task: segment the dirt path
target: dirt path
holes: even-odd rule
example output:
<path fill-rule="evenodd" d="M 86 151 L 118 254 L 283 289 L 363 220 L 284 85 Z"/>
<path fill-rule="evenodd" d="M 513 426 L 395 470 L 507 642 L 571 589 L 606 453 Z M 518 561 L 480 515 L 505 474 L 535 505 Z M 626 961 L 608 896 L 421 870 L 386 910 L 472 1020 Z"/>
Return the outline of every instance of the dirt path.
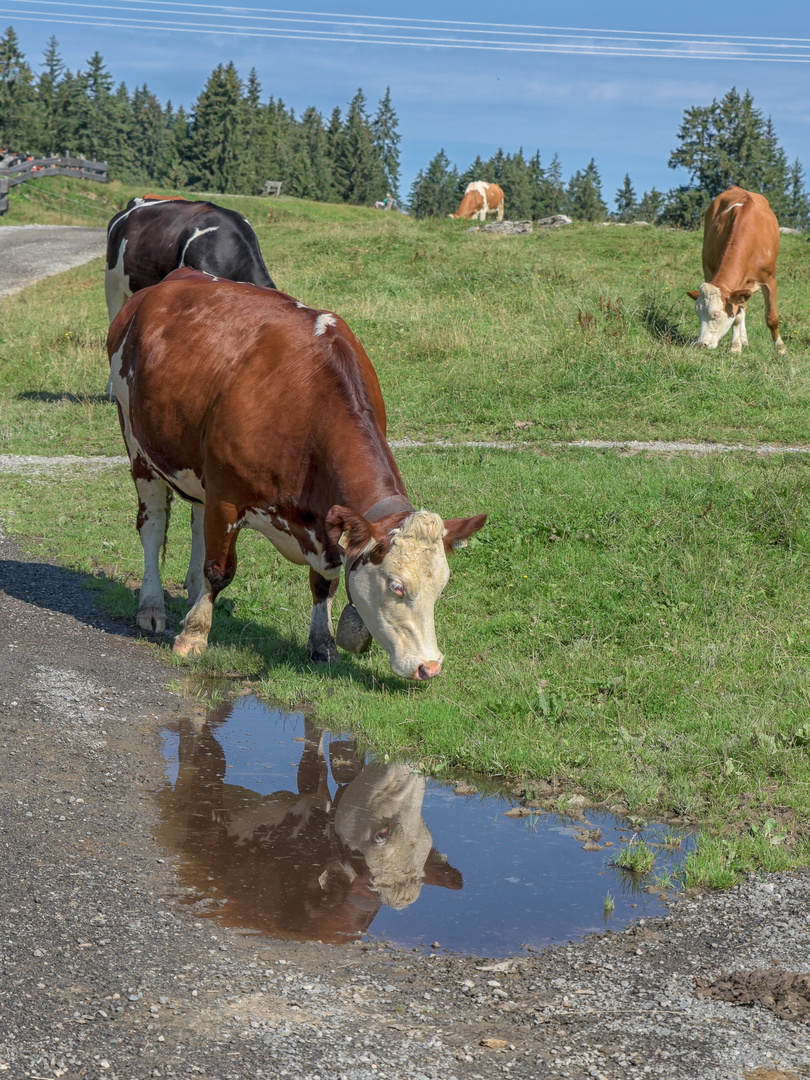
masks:
<path fill-rule="evenodd" d="M 0 227 L 0 298 L 10 295 L 40 280 L 104 255 L 106 246 L 106 229 L 88 227 L 27 225 Z"/>
<path fill-rule="evenodd" d="M 568 442 L 538 443 L 498 441 L 470 441 L 454 442 L 446 440 L 422 441 L 406 438 L 390 440 L 391 449 L 488 449 L 506 451 L 530 451 L 548 448 L 554 449 L 613 450 L 626 454 L 644 453 L 673 455 L 678 454 L 706 455 L 732 453 L 742 453 L 766 456 L 782 453 L 802 455 L 810 454 L 810 445 L 749 444 L 732 444 L 680 441 L 658 441 L 580 440 Z M 50 457 L 35 455 L 0 455 L 0 472 L 26 473 L 31 475 L 53 473 L 67 468 L 96 469 L 128 465 L 128 459 L 124 456 L 105 457 L 99 456 L 85 457 L 73 455 Z"/>
<path fill-rule="evenodd" d="M 780 1080 L 810 1075 L 809 1002 L 794 990 L 753 989 L 765 1005 L 739 1006 L 696 995 L 697 979 L 711 980 L 736 968 L 810 972 L 810 873 L 753 879 L 727 894 L 674 904 L 669 916 L 542 954 L 504 961 L 417 955 L 367 943 L 339 948 L 276 942 L 220 926 L 175 899 L 174 859 L 157 844 L 156 793 L 165 781 L 159 746 L 160 728 L 201 705 L 167 689 L 179 672 L 164 666 L 154 648 L 99 613 L 83 578 L 63 568 L 31 560 L 0 530 L 0 835 L 3 875 L 0 951 L 0 1076 L 90 1078 L 204 1077 L 213 1080 L 273 1080 L 284 1076 L 325 1080 L 488 1080 L 492 1077 L 634 1080 L 645 1077 L 685 1080 Z M 738 981 L 729 992 L 742 1001 L 751 988 Z"/>

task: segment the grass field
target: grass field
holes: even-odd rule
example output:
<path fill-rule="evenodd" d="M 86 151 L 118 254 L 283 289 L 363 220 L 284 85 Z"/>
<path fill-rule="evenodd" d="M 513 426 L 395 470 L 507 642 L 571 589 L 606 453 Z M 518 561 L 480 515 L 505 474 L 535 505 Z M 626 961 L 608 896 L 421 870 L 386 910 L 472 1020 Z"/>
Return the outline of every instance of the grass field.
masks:
<path fill-rule="evenodd" d="M 461 766 L 494 775 L 558 778 L 641 814 L 666 812 L 702 825 L 701 842 L 688 864 L 689 881 L 726 885 L 742 870 L 810 862 L 810 699 L 808 623 L 810 520 L 808 463 L 798 455 L 629 455 L 558 448 L 569 439 L 702 439 L 749 444 L 806 442 L 808 333 L 803 241 L 787 235 L 779 259 L 780 313 L 788 357 L 774 357 L 758 296 L 748 316 L 750 348 L 742 357 L 690 349 L 698 324 L 685 290 L 701 284 L 699 234 L 583 226 L 504 239 L 471 232 L 457 222 L 422 223 L 369 210 L 276 200 L 217 198 L 245 212 L 256 228 L 269 269 L 279 286 L 310 304 L 339 311 L 359 335 L 377 368 L 389 412 L 389 436 L 419 439 L 519 439 L 520 451 L 412 449 L 396 452 L 412 500 L 450 517 L 488 511 L 489 524 L 452 563 L 454 575 L 437 610 L 438 637 L 447 658 L 442 678 L 415 688 L 393 678 L 379 649 L 326 671 L 307 662 L 308 594 L 305 573 L 285 562 L 255 533 L 240 538 L 240 572 L 219 603 L 209 652 L 194 669 L 254 680 L 262 692 L 284 702 L 312 702 L 321 721 L 359 727 L 379 752 L 412 751 L 432 768 Z M 114 411 L 103 399 L 105 314 L 100 260 L 0 302 L 0 453 L 124 453 Z M 83 482 L 0 475 L 0 517 L 28 546 L 94 575 L 105 605 L 131 620 L 142 562 L 134 521 L 134 493 L 123 468 Z M 166 585 L 178 597 L 188 551 L 186 508 L 174 514 L 166 568 Z M 132 194 L 104 189 L 85 203 L 108 216 Z M 45 214 L 45 199 L 33 192 L 25 207 L 13 204 L 8 223 Z M 39 181 L 51 201 L 77 188 Z M 179 598 L 171 605 L 175 629 L 186 608 Z"/>

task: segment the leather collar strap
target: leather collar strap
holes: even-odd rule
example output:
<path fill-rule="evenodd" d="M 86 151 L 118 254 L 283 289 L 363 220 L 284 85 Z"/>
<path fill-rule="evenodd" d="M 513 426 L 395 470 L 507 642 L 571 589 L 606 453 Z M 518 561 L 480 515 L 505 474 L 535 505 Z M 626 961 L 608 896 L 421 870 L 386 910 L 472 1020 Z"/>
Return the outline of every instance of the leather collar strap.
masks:
<path fill-rule="evenodd" d="M 374 523 L 389 515 L 400 512 L 410 513 L 416 510 L 405 495 L 392 495 L 372 505 L 362 516 L 368 521 Z M 344 585 L 347 597 L 348 603 L 353 606 L 350 590 L 349 581 L 350 575 L 361 557 L 362 551 L 344 565 Z"/>

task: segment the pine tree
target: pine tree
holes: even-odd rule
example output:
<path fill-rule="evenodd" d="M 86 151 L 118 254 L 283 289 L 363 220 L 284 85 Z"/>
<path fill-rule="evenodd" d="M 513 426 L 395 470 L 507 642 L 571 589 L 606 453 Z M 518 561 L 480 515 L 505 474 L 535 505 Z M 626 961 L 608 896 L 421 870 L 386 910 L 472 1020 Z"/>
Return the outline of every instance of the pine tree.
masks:
<path fill-rule="evenodd" d="M 139 163 L 135 155 L 132 143 L 133 126 L 134 126 L 132 105 L 126 85 L 121 82 L 111 96 L 109 104 L 113 130 L 112 145 L 107 149 L 104 159 L 107 163 L 109 175 L 113 177 L 134 177 Z"/>
<path fill-rule="evenodd" d="M 805 188 L 804 171 L 797 157 L 789 169 L 787 209 L 783 222 L 787 227 L 806 229 L 810 226 L 810 199 Z"/>
<path fill-rule="evenodd" d="M 66 71 L 61 81 L 57 84 L 55 98 L 55 133 L 54 138 L 56 155 L 69 155 L 80 152 L 77 133 L 81 125 L 85 123 L 85 117 L 87 109 L 86 86 L 83 78 L 78 74 Z"/>
<path fill-rule="evenodd" d="M 679 145 L 671 152 L 668 163 L 671 168 L 683 167 L 689 171 L 691 183 L 671 192 L 667 200 L 666 217 L 685 225 L 695 225 L 695 209 L 700 202 L 705 205 L 732 185 L 761 193 L 767 198 L 779 219 L 789 212 L 790 171 L 785 154 L 779 143 L 771 119 L 764 120 L 749 91 L 742 95 L 733 87 L 720 101 L 714 100 L 709 106 L 687 109 L 678 132 Z M 690 191 L 703 193 L 699 200 Z"/>
<path fill-rule="evenodd" d="M 531 219 L 535 193 L 531 174 L 521 147 L 515 155 L 505 155 L 502 163 L 500 179 L 497 181 L 504 191 L 504 202 L 508 217 L 514 220 L 526 220 Z"/>
<path fill-rule="evenodd" d="M 215 68 L 195 104 L 189 151 L 189 182 L 206 190 L 218 192 L 243 192 L 246 186 L 242 168 L 244 147 L 245 110 L 242 94 L 242 85 L 233 62 Z"/>
<path fill-rule="evenodd" d="M 399 145 L 401 138 L 398 129 L 398 119 L 391 103 L 390 87 L 386 87 L 385 97 L 379 102 L 376 114 L 372 122 L 372 131 L 373 141 L 386 178 L 386 188 L 398 201 L 399 197 L 400 168 Z"/>
<path fill-rule="evenodd" d="M 314 107 L 308 107 L 302 116 L 300 124 L 300 137 L 302 154 L 305 158 L 309 177 L 307 190 L 301 192 L 302 197 L 320 201 L 333 201 L 336 197 L 333 178 L 333 164 L 330 157 L 328 134 L 321 115 Z"/>
<path fill-rule="evenodd" d="M 636 216 L 638 220 L 644 221 L 650 224 L 654 224 L 658 221 L 664 206 L 666 198 L 664 194 L 660 192 L 653 186 L 649 191 L 644 193 L 638 203 Z"/>
<path fill-rule="evenodd" d="M 417 217 L 441 217 L 454 212 L 458 204 L 457 184 L 458 174 L 455 167 L 451 167 L 445 152 L 442 148 L 430 162 L 426 171 L 419 171 L 413 183 L 409 197 L 409 210 Z"/>
<path fill-rule="evenodd" d="M 188 161 L 191 150 L 191 126 L 189 118 L 182 106 L 172 115 L 171 106 L 167 106 L 167 126 L 170 135 L 170 139 L 167 151 L 168 169 L 166 179 L 170 185 L 180 188 L 187 186 L 189 173 Z"/>
<path fill-rule="evenodd" d="M 87 69 L 79 74 L 84 94 L 74 133 L 77 144 L 73 149 L 73 153 L 91 160 L 107 160 L 124 133 L 119 133 L 111 91 L 113 80 L 97 50 L 87 62 Z"/>
<path fill-rule="evenodd" d="M 131 116 L 132 126 L 130 140 L 132 154 L 133 170 L 138 179 L 151 183 L 168 178 L 173 156 L 172 139 L 166 116 L 157 98 L 145 84 L 133 92 L 131 106 Z"/>
<path fill-rule="evenodd" d="M 37 79 L 36 92 L 36 153 L 45 157 L 58 155 L 58 117 L 57 96 L 58 86 L 64 76 L 65 69 L 56 39 L 53 35 L 49 40 L 44 53 L 42 66 L 44 70 Z"/>
<path fill-rule="evenodd" d="M 616 193 L 615 198 L 616 212 L 615 216 L 618 221 L 623 223 L 627 223 L 633 220 L 636 214 L 637 208 L 636 195 L 630 179 L 629 174 L 625 174 L 623 185 Z"/>
<path fill-rule="evenodd" d="M 545 169 L 543 179 L 535 206 L 535 218 L 549 217 L 562 213 L 565 202 L 565 190 L 562 178 L 562 168 L 558 155 L 555 153 L 549 166 Z"/>
<path fill-rule="evenodd" d="M 374 144 L 370 123 L 365 108 L 365 96 L 359 88 L 349 107 L 338 157 L 335 164 L 342 188 L 343 200 L 358 205 L 371 205 L 384 194 L 386 187 L 386 176 L 377 150 Z"/>
<path fill-rule="evenodd" d="M 566 189 L 565 200 L 565 212 L 576 220 L 582 220 L 591 222 L 604 220 L 607 215 L 607 208 L 602 198 L 601 191 L 601 180 L 593 157 L 584 171 L 579 170 L 570 179 Z"/>
<path fill-rule="evenodd" d="M 34 119 L 34 106 L 35 96 L 32 71 L 19 47 L 19 39 L 10 25 L 0 41 L 0 148 L 5 147 L 11 152 L 29 153 L 28 142 L 35 130 Z"/>

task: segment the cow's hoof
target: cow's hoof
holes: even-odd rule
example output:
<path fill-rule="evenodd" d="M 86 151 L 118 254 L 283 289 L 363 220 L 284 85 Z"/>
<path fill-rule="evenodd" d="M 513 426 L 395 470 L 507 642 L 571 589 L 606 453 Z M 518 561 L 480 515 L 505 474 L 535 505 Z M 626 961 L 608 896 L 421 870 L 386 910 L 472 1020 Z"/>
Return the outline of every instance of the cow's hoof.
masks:
<path fill-rule="evenodd" d="M 207 641 L 198 637 L 186 636 L 183 633 L 174 639 L 172 646 L 172 652 L 179 656 L 186 656 L 203 652 L 207 647 Z"/>
<path fill-rule="evenodd" d="M 139 609 L 136 619 L 138 627 L 150 633 L 164 633 L 166 626 L 166 619 L 165 612 L 153 606 L 145 606 Z"/>
<path fill-rule="evenodd" d="M 337 664 L 340 659 L 340 655 L 336 647 L 333 642 L 314 644 L 308 642 L 308 654 L 311 661 L 319 663 Z"/>

